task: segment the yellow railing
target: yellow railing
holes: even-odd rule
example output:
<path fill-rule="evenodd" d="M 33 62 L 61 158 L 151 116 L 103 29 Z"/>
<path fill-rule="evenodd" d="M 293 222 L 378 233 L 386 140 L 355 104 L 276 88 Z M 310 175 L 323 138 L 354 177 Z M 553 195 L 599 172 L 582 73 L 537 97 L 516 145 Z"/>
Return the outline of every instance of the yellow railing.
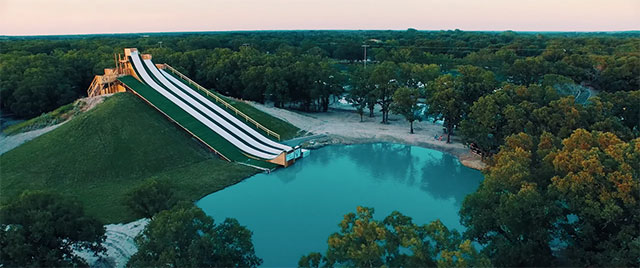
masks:
<path fill-rule="evenodd" d="M 113 83 L 117 79 L 119 75 L 117 74 L 111 74 L 109 75 L 104 75 L 100 76 L 96 75 L 92 81 L 87 91 L 87 95 L 90 97 L 101 95 L 101 90 L 103 89 L 103 85 L 109 83 Z"/>
<path fill-rule="evenodd" d="M 95 91 L 100 89 L 99 88 L 97 85 L 98 83 L 98 76 L 95 76 L 90 85 L 87 91 L 88 98 L 89 97 L 91 97 L 99 95 L 99 92 L 96 93 Z"/>
<path fill-rule="evenodd" d="M 165 67 L 177 75 L 181 78 L 205 93 L 208 96 L 213 98 L 217 101 L 243 118 L 248 122 L 254 124 L 257 128 L 262 130 L 268 134 L 275 137 L 280 141 L 280 135 L 273 131 L 263 126 L 259 123 L 245 114 L 240 111 L 215 94 L 212 93 L 208 90 L 201 86 L 172 67 L 167 64 L 164 64 Z"/>

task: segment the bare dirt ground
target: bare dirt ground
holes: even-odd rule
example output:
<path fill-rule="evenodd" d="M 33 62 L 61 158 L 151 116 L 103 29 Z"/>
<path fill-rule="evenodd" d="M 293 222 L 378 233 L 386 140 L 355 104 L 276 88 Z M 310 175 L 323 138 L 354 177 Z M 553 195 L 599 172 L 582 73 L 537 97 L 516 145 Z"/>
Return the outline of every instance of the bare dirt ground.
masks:
<path fill-rule="evenodd" d="M 149 222 L 149 219 L 144 218 L 136 221 L 124 224 L 113 224 L 105 225 L 106 230 L 105 234 L 106 238 L 103 245 L 107 250 L 103 257 L 95 256 L 91 251 L 75 251 L 74 254 L 86 260 L 90 267 L 114 267 L 118 268 L 125 267 L 130 257 L 138 251 L 134 241 L 135 237 L 141 233 Z"/>
<path fill-rule="evenodd" d="M 446 143 L 446 136 L 441 125 L 429 122 L 414 122 L 414 134 L 409 134 L 409 123 L 401 116 L 389 114 L 389 124 L 381 124 L 381 114 L 377 108 L 373 118 L 368 117 L 368 110 L 364 117 L 364 121 L 360 123 L 360 116 L 353 111 L 345 109 L 331 109 L 325 113 L 309 113 L 295 112 L 266 105 L 250 102 L 257 108 L 276 117 L 286 121 L 305 131 L 310 132 L 314 136 L 304 143 L 304 147 L 317 147 L 329 144 L 345 144 L 379 142 L 390 142 L 408 144 L 442 151 L 456 156 L 464 166 L 480 170 L 486 167 L 480 156 L 474 154 L 452 135 L 452 143 Z M 442 140 L 438 139 L 442 134 Z"/>
<path fill-rule="evenodd" d="M 103 102 L 107 97 L 111 96 L 116 93 L 111 93 L 113 94 L 107 94 L 93 97 L 89 97 L 83 98 L 76 100 L 83 103 L 81 106 L 81 112 L 85 112 L 93 108 L 97 105 Z"/>

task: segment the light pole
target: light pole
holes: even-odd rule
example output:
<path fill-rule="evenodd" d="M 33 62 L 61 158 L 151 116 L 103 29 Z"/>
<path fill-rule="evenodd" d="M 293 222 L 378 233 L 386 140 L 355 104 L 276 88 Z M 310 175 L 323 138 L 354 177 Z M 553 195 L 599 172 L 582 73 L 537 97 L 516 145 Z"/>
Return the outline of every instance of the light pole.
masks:
<path fill-rule="evenodd" d="M 363 45 L 362 46 L 364 50 L 364 59 L 363 57 L 364 66 L 366 69 L 367 57 L 367 48 L 371 46 L 369 45 L 365 45 L 367 44 Z"/>

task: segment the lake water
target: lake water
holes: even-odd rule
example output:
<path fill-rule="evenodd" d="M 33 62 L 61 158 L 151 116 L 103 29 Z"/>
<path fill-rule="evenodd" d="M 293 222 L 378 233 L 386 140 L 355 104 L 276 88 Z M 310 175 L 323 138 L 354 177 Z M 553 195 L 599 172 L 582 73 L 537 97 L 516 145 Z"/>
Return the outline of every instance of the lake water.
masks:
<path fill-rule="evenodd" d="M 296 266 L 300 257 L 311 252 L 326 252 L 328 235 L 339 231 L 338 224 L 346 213 L 354 212 L 357 206 L 374 207 L 376 219 L 382 219 L 395 210 L 413 218 L 415 223 L 424 224 L 439 218 L 447 227 L 463 231 L 457 214 L 466 195 L 476 190 L 483 177 L 481 172 L 462 166 L 455 157 L 430 149 L 398 144 L 376 143 L 370 144 L 328 146 L 312 151 L 310 155 L 288 168 L 281 168 L 269 174 L 260 174 L 253 176 L 238 184 L 204 197 L 196 204 L 219 223 L 226 217 L 233 217 L 252 231 L 256 255 L 264 259 L 263 267 L 284 266 L 289 267 Z"/>

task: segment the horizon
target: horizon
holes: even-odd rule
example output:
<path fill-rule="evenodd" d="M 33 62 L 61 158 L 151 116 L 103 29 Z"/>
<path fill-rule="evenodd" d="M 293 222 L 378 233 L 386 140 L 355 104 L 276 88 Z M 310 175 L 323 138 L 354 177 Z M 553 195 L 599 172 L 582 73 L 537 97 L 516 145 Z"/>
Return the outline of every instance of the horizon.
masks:
<path fill-rule="evenodd" d="M 99 3 L 89 3 L 79 0 L 53 1 L 48 0 L 5 0 L 0 2 L 0 36 L 42 36 L 167 33 L 259 31 L 313 31 L 404 30 L 412 28 L 422 31 L 460 30 L 478 32 L 624 32 L 640 30 L 640 1 L 624 0 L 571 0 L 559 2 L 548 0 L 518 2 L 506 0 L 473 1 L 455 0 L 445 2 L 434 0 L 399 0 L 394 2 L 357 0 L 345 2 L 337 0 L 287 0 L 259 1 L 253 0 L 219 1 L 192 0 L 177 6 L 175 2 L 164 0 L 144 0 L 133 2 L 118 0 L 105 0 Z"/>
<path fill-rule="evenodd" d="M 56 37 L 79 36 L 99 36 L 122 35 L 152 35 L 175 34 L 203 34 L 226 33 L 242 33 L 265 32 L 296 32 L 313 31 L 317 32 L 346 31 L 373 31 L 393 31 L 400 32 L 412 29 L 421 32 L 429 32 L 454 31 L 459 30 L 463 32 L 486 33 L 498 33 L 511 32 L 525 34 L 534 34 L 538 33 L 545 34 L 591 34 L 607 34 L 630 33 L 640 33 L 640 30 L 626 30 L 604 31 L 527 31 L 505 30 L 474 30 L 452 29 L 422 29 L 408 28 L 406 29 L 280 29 L 258 30 L 226 30 L 204 31 L 166 31 L 144 32 L 116 32 L 94 33 L 81 33 L 59 34 L 45 34 L 23 35 L 0 35 L 0 37 L 16 38 L 25 37 Z"/>

